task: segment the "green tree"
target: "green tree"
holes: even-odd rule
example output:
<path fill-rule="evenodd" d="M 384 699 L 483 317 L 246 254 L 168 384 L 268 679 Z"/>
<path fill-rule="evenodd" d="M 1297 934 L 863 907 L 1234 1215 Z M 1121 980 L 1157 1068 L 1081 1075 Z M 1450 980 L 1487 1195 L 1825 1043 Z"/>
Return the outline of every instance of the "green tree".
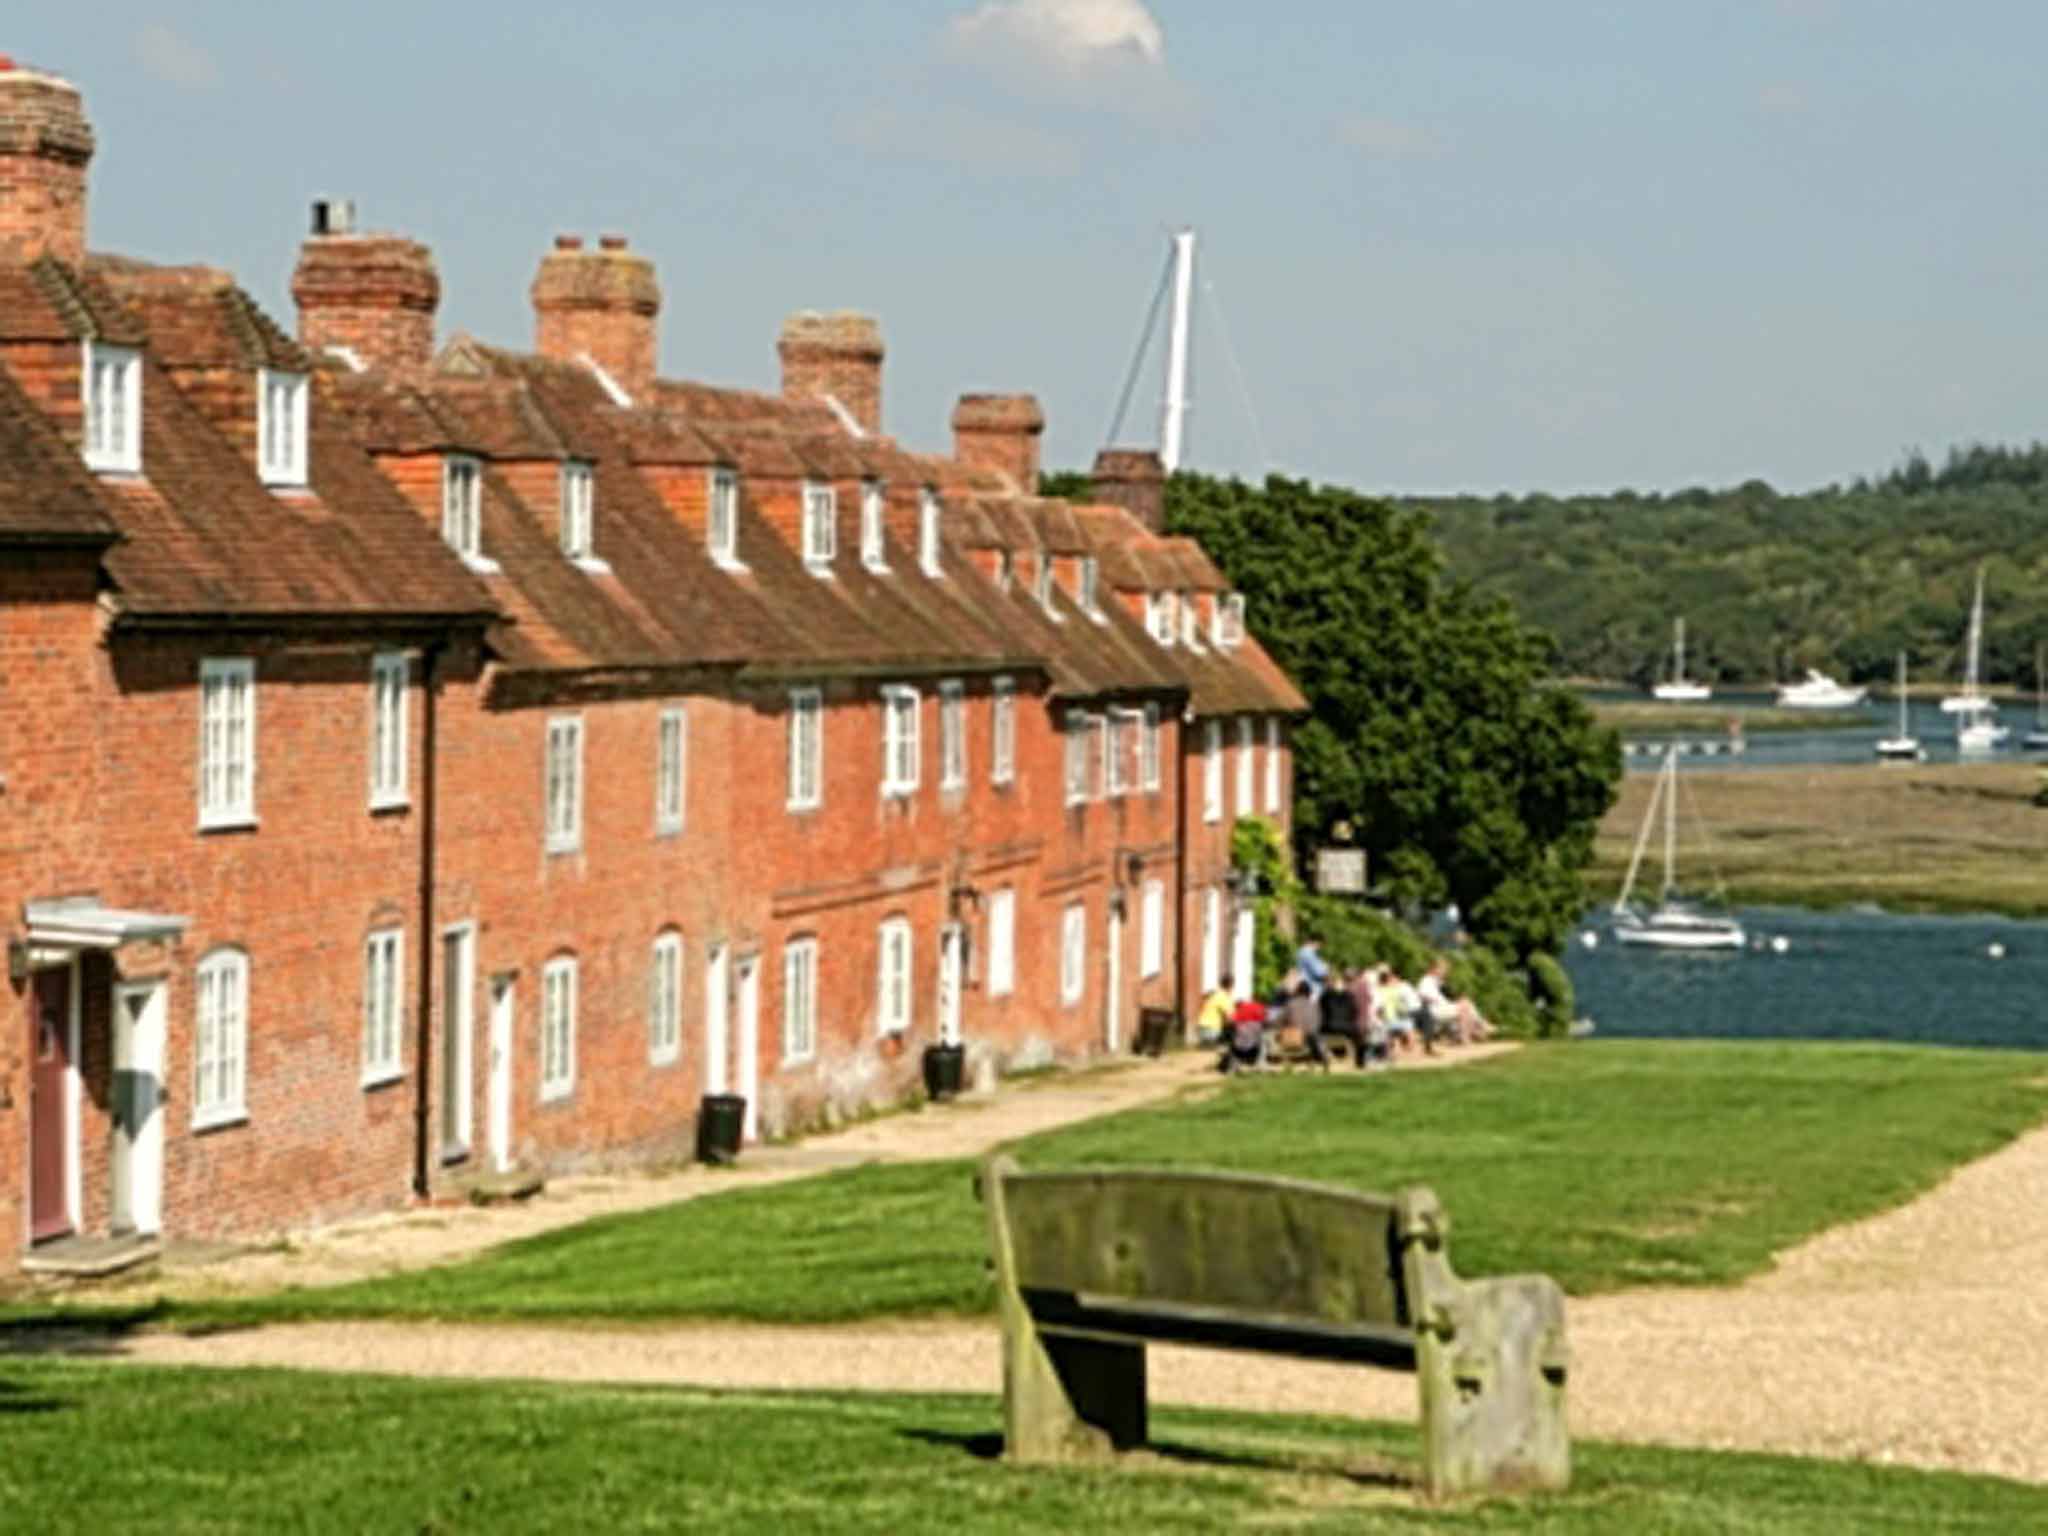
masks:
<path fill-rule="evenodd" d="M 1310 699 L 1313 713 L 1296 735 L 1296 832 L 1303 847 L 1323 841 L 1336 822 L 1350 822 L 1379 878 L 1405 907 L 1456 902 L 1473 937 L 1519 964 L 1558 948 L 1583 905 L 1581 879 L 1598 821 L 1611 802 L 1621 773 L 1618 742 L 1571 695 L 1538 686 L 1554 657 L 1549 639 L 1521 622 L 1504 600 L 1448 580 L 1426 516 L 1346 491 L 1275 476 L 1260 487 L 1181 473 L 1168 484 L 1168 527 L 1198 538 L 1246 599 L 1252 631 Z"/>

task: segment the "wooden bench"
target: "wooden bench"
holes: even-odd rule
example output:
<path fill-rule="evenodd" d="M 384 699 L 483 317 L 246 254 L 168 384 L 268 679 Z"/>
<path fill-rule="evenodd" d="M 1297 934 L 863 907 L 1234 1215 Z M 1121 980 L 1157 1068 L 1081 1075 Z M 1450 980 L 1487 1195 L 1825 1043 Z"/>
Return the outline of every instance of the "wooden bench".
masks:
<path fill-rule="evenodd" d="M 1567 1360 L 1563 1295 L 1547 1276 L 1462 1281 L 1452 1270 L 1446 1250 L 1447 1218 L 1426 1187 L 1386 1196 L 1290 1179 L 1169 1170 L 1086 1169 L 1026 1172 L 1001 1154 L 985 1162 L 977 1180 L 989 1223 L 1003 1339 L 1005 1456 L 1030 1463 L 1087 1460 L 1143 1444 L 1147 1437 L 1146 1344 L 1175 1343 L 1286 1354 L 1412 1372 L 1418 1377 L 1427 1488 L 1432 1495 L 1566 1487 L 1570 1460 L 1564 1407 Z"/>

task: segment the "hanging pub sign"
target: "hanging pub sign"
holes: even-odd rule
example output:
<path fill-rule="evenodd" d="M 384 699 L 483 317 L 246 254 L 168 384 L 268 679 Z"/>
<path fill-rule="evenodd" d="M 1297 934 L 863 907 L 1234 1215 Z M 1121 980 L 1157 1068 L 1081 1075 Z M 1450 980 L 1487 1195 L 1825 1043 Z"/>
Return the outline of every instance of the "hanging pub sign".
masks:
<path fill-rule="evenodd" d="M 1352 848 L 1323 848 L 1317 852 L 1316 873 L 1317 888 L 1321 893 L 1361 895 L 1367 890 L 1365 850 Z"/>

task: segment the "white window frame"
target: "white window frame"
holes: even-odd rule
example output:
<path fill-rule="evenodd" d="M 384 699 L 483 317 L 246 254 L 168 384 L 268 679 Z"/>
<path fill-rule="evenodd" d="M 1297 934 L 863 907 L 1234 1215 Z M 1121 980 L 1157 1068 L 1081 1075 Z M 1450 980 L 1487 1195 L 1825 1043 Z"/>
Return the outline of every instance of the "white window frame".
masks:
<path fill-rule="evenodd" d="M 657 835 L 675 835 L 683 830 L 686 817 L 687 763 L 687 711 L 678 705 L 660 711 L 657 728 L 655 823 Z"/>
<path fill-rule="evenodd" d="M 907 796 L 916 792 L 920 785 L 921 755 L 920 730 L 921 696 L 917 688 L 907 685 L 886 685 L 881 690 L 883 714 L 883 760 L 882 793 L 891 796 Z"/>
<path fill-rule="evenodd" d="M 1269 717 L 1266 722 L 1265 807 L 1269 815 L 1281 814 L 1283 789 L 1282 728 L 1279 717 Z"/>
<path fill-rule="evenodd" d="M 1010 995 L 1015 989 L 1015 931 L 1016 893 L 1013 887 L 1003 887 L 994 891 L 989 899 L 987 989 L 990 996 Z"/>
<path fill-rule="evenodd" d="M 935 578 L 943 577 L 941 532 L 942 508 L 937 492 L 930 485 L 920 488 L 918 535 L 918 554 L 920 569 L 925 576 Z"/>
<path fill-rule="evenodd" d="M 737 536 L 739 485 L 737 472 L 726 468 L 712 468 L 707 477 L 707 546 L 713 563 L 730 570 L 744 569 L 737 555 Z"/>
<path fill-rule="evenodd" d="M 546 851 L 552 854 L 578 851 L 581 845 L 583 788 L 583 722 L 581 716 L 555 716 L 547 721 L 544 760 L 543 802 Z"/>
<path fill-rule="evenodd" d="M 1175 594 L 1169 591 L 1149 592 L 1146 597 L 1146 629 L 1153 639 L 1164 648 L 1172 648 L 1175 644 L 1178 625 L 1175 606 Z"/>
<path fill-rule="evenodd" d="M 261 368 L 257 372 L 257 432 L 259 476 L 267 486 L 303 487 L 308 481 L 309 382 L 306 374 Z"/>
<path fill-rule="evenodd" d="M 801 493 L 800 537 L 802 561 L 815 575 L 828 575 L 836 551 L 836 522 L 837 512 L 836 489 L 827 482 L 805 481 Z"/>
<path fill-rule="evenodd" d="M 559 956 L 547 962 L 542 973 L 540 1020 L 540 1099 L 544 1103 L 566 1097 L 575 1090 L 577 1017 L 579 966 L 574 956 Z"/>
<path fill-rule="evenodd" d="M 1192 652 L 1200 654 L 1205 651 L 1201 633 L 1202 628 L 1199 608 L 1195 593 L 1183 592 L 1179 595 L 1178 604 L 1181 621 L 1181 642 Z"/>
<path fill-rule="evenodd" d="M 1088 729 L 1086 712 L 1070 708 L 1064 716 L 1064 802 L 1069 806 L 1084 804 L 1088 799 Z"/>
<path fill-rule="evenodd" d="M 409 769 L 407 753 L 407 722 L 411 659 L 403 651 L 373 653 L 371 664 L 369 803 L 371 810 L 399 809 L 409 804 Z"/>
<path fill-rule="evenodd" d="M 1074 1006 L 1080 1003 L 1085 993 L 1086 941 L 1086 905 L 1080 901 L 1065 906 L 1062 916 L 1060 960 L 1060 995 L 1063 1006 Z"/>
<path fill-rule="evenodd" d="M 1212 642 L 1218 650 L 1233 650 L 1241 643 L 1244 635 L 1245 600 L 1242 593 L 1231 592 L 1221 595 L 1217 601 L 1212 627 Z"/>
<path fill-rule="evenodd" d="M 1235 783 L 1236 816 L 1242 817 L 1254 814 L 1257 808 L 1255 797 L 1256 734 L 1254 720 L 1249 716 L 1240 716 L 1237 721 L 1237 749 Z"/>
<path fill-rule="evenodd" d="M 869 478 L 861 481 L 861 560 L 866 569 L 884 575 L 888 570 L 885 537 L 885 519 L 886 497 L 884 485 L 879 479 Z"/>
<path fill-rule="evenodd" d="M 818 1017 L 819 943 L 814 935 L 789 939 L 784 946 L 783 985 L 783 1024 L 781 1060 L 784 1065 L 806 1062 L 816 1057 L 818 1042 Z"/>
<path fill-rule="evenodd" d="M 1220 822 L 1224 814 L 1223 731 L 1221 721 L 1214 718 L 1204 721 L 1203 744 L 1203 818 L 1206 824 Z"/>
<path fill-rule="evenodd" d="M 404 991 L 404 928 L 392 927 L 372 931 L 365 939 L 362 1021 L 362 1086 L 367 1088 L 390 1082 L 403 1075 Z"/>
<path fill-rule="evenodd" d="M 480 460 L 470 455 L 449 454 L 443 458 L 443 483 L 442 534 L 445 543 L 467 562 L 477 562 L 483 558 L 481 539 L 481 502 L 482 476 Z"/>
<path fill-rule="evenodd" d="M 1011 676 L 998 676 L 993 681 L 991 695 L 991 783 L 999 785 L 1012 784 L 1015 778 L 1016 714 L 1016 683 Z"/>
<path fill-rule="evenodd" d="M 195 970 L 195 1016 L 192 1129 L 198 1130 L 246 1120 L 247 1032 L 249 985 L 249 962 L 247 953 L 237 948 L 220 948 L 203 957 Z"/>
<path fill-rule="evenodd" d="M 876 1019 L 878 1037 L 906 1033 L 912 1020 L 914 989 L 914 936 L 909 918 L 901 916 L 892 916 L 883 920 L 878 927 Z"/>
<path fill-rule="evenodd" d="M 203 658 L 200 664 L 198 782 L 199 826 L 203 829 L 246 827 L 255 823 L 257 701 L 254 658 Z"/>
<path fill-rule="evenodd" d="M 680 1060 L 682 1036 L 682 1003 L 684 976 L 684 939 L 678 931 L 662 932 L 654 941 L 650 953 L 648 1008 L 649 1061 L 652 1066 L 670 1066 Z"/>
<path fill-rule="evenodd" d="M 1098 801 L 1106 798 L 1112 793 L 1110 785 L 1121 777 L 1112 773 L 1113 747 L 1113 735 L 1108 717 L 1101 713 L 1091 713 L 1088 717 L 1088 727 L 1091 744 L 1092 778 L 1090 798 Z"/>
<path fill-rule="evenodd" d="M 965 690 L 961 680 L 945 680 L 939 684 L 940 744 L 940 786 L 943 791 L 965 789 L 969 774 Z"/>
<path fill-rule="evenodd" d="M 562 464 L 560 474 L 560 542 L 563 555 L 580 564 L 595 564 L 594 535 L 594 468 L 589 462 L 569 459 Z"/>
<path fill-rule="evenodd" d="M 1150 793 L 1158 793 L 1161 788 L 1161 707 L 1157 702 L 1145 704 L 1143 709 L 1139 753 L 1139 781 L 1141 789 Z"/>
<path fill-rule="evenodd" d="M 1149 978 L 1160 974 L 1164 967 L 1164 884 L 1159 879 L 1150 879 L 1143 885 L 1140 904 L 1140 977 Z"/>
<path fill-rule="evenodd" d="M 1108 739 L 1106 747 L 1106 794 L 1119 798 L 1135 788 L 1140 735 L 1142 728 L 1142 713 L 1136 709 L 1120 708 L 1113 712 L 1108 724 Z"/>
<path fill-rule="evenodd" d="M 789 696 L 787 808 L 793 811 L 815 809 L 823 804 L 824 718 L 822 689 L 814 687 L 792 689 Z"/>
<path fill-rule="evenodd" d="M 1038 552 L 1034 596 L 1050 620 L 1055 623 L 1064 623 L 1064 618 L 1058 611 L 1055 595 L 1056 589 L 1052 556 L 1044 550 Z"/>
<path fill-rule="evenodd" d="M 142 403 L 141 354 L 137 349 L 88 341 L 83 343 L 81 386 L 84 443 L 83 456 L 88 469 L 107 473 L 141 473 L 141 417 Z"/>
<path fill-rule="evenodd" d="M 1079 558 L 1077 580 L 1077 606 L 1095 622 L 1104 622 L 1106 617 L 1100 605 L 1100 575 L 1098 558 L 1091 554 Z"/>

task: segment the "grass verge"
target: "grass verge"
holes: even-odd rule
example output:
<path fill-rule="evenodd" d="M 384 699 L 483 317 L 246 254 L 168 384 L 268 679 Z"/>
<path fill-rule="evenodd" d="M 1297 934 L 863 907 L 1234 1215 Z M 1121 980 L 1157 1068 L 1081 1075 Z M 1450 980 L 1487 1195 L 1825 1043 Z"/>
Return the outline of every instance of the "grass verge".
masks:
<path fill-rule="evenodd" d="M 2048 1115 L 2041 1060 L 2033 1054 L 1868 1045 L 1618 1042 L 1530 1049 L 1452 1072 L 1235 1079 L 1213 1097 L 1122 1113 L 1031 1139 L 1017 1149 L 1027 1164 L 1186 1164 L 1318 1178 L 1372 1189 L 1430 1183 L 1454 1219 L 1453 1260 L 1467 1274 L 1546 1271 L 1576 1295 L 1641 1284 L 1720 1284 L 1739 1280 L 1816 1231 L 1905 1202 L 1960 1164 L 1990 1152 Z M 834 1322 L 888 1315 L 980 1312 L 990 1303 L 984 1230 L 966 1161 L 873 1166 L 596 1220 L 505 1245 L 459 1264 L 327 1289 L 288 1291 L 250 1300 L 167 1304 L 168 1320 L 189 1327 L 332 1317 L 631 1322 L 713 1317 L 771 1322 Z"/>
<path fill-rule="evenodd" d="M 1415 1436 L 1405 1426 L 1166 1410 L 1155 1416 L 1152 1447 L 1108 1468 L 1018 1468 L 998 1461 L 1000 1409 L 992 1398 L 727 1393 L 436 1382 L 284 1372 L 218 1372 L 0 1360 L 0 1406 L 9 1454 L 0 1459 L 0 1529 L 43 1532 L 493 1531 L 1026 1532 L 1407 1531 L 1606 1533 L 2006 1532 L 2048 1527 L 2048 1490 L 1996 1479 L 1774 1457 L 1581 1444 L 1570 1494 L 1425 1507 L 1411 1489 Z"/>

